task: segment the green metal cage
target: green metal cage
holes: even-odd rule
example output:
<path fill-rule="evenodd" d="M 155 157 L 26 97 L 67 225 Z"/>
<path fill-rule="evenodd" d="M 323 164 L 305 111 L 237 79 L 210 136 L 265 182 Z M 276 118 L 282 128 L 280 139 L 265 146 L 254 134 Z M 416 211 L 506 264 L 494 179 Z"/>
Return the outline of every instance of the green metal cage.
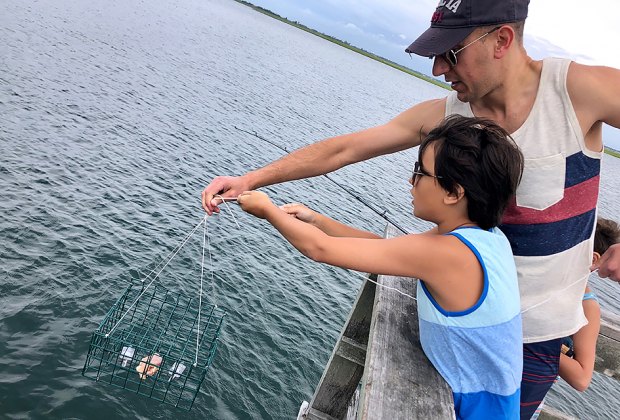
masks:
<path fill-rule="evenodd" d="M 200 305 L 198 297 L 190 298 L 178 293 L 171 292 L 156 282 L 147 285 L 134 279 L 110 310 L 92 336 L 87 357 L 82 373 L 86 377 L 115 386 L 182 409 L 190 410 L 205 378 L 207 371 L 215 356 L 223 320 L 227 312 L 218 307 L 204 302 Z"/>

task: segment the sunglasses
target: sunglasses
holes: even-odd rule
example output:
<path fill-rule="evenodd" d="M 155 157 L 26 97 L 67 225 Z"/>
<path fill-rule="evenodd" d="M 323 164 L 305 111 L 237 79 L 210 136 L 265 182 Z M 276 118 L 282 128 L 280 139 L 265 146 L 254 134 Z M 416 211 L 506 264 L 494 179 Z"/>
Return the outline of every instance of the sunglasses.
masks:
<path fill-rule="evenodd" d="M 461 48 L 457 50 L 451 49 L 444 53 L 439 55 L 441 57 L 452 67 L 456 66 L 458 62 L 457 58 L 457 54 L 478 41 L 482 39 L 501 28 L 501 26 L 498 26 L 482 35 Z"/>
<path fill-rule="evenodd" d="M 414 187 L 422 176 L 427 176 L 439 179 L 443 177 L 436 175 L 434 175 L 430 174 L 423 170 L 420 165 L 418 161 L 417 160 L 414 164 L 413 172 L 412 177 L 412 183 Z"/>

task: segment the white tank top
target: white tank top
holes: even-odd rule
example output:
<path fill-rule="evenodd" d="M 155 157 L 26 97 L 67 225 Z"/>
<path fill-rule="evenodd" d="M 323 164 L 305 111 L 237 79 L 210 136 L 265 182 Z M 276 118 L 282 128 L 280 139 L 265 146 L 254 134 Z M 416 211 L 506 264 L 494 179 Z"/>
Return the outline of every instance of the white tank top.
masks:
<path fill-rule="evenodd" d="M 523 125 L 511 135 L 523 152 L 526 161 L 523 177 L 516 194 L 505 213 L 500 227 L 511 243 L 518 273 L 525 343 L 544 341 L 571 335 L 587 323 L 582 307 L 582 300 L 591 265 L 602 152 L 592 152 L 586 148 L 583 135 L 566 87 L 566 80 L 570 60 L 549 58 L 543 61 L 541 80 L 532 110 Z M 469 103 L 460 102 L 454 92 L 447 97 L 446 115 L 458 114 L 469 117 L 474 116 Z"/>

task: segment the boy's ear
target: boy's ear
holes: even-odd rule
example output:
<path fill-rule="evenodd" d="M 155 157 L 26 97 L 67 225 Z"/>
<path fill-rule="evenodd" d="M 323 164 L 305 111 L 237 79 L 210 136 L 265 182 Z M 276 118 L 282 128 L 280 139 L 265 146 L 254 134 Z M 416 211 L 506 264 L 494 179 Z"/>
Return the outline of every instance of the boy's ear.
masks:
<path fill-rule="evenodd" d="M 601 256 L 598 252 L 594 251 L 593 254 L 592 260 L 592 264 L 596 264 L 601 257 Z"/>
<path fill-rule="evenodd" d="M 456 187 L 456 193 L 447 193 L 444 197 L 444 204 L 448 205 L 452 205 L 457 203 L 463 199 L 464 197 L 464 190 L 462 186 L 457 184 Z"/>

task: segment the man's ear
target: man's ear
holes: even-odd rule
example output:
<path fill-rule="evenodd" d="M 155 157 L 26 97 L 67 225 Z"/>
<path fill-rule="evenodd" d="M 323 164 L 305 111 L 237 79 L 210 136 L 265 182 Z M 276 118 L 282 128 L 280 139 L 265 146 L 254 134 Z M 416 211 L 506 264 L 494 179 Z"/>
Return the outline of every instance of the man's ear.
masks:
<path fill-rule="evenodd" d="M 596 264 L 601 257 L 601 256 L 598 252 L 594 251 L 593 254 L 592 260 L 592 264 Z"/>
<path fill-rule="evenodd" d="M 504 25 L 498 30 L 496 35 L 492 38 L 495 43 L 494 47 L 495 57 L 500 58 L 504 56 L 507 52 L 509 48 L 515 41 L 516 35 L 514 29 L 508 25 Z"/>
<path fill-rule="evenodd" d="M 444 197 L 444 204 L 449 205 L 457 204 L 460 201 L 465 197 L 464 192 L 464 190 L 462 186 L 457 184 L 456 187 L 456 193 L 446 193 Z"/>

